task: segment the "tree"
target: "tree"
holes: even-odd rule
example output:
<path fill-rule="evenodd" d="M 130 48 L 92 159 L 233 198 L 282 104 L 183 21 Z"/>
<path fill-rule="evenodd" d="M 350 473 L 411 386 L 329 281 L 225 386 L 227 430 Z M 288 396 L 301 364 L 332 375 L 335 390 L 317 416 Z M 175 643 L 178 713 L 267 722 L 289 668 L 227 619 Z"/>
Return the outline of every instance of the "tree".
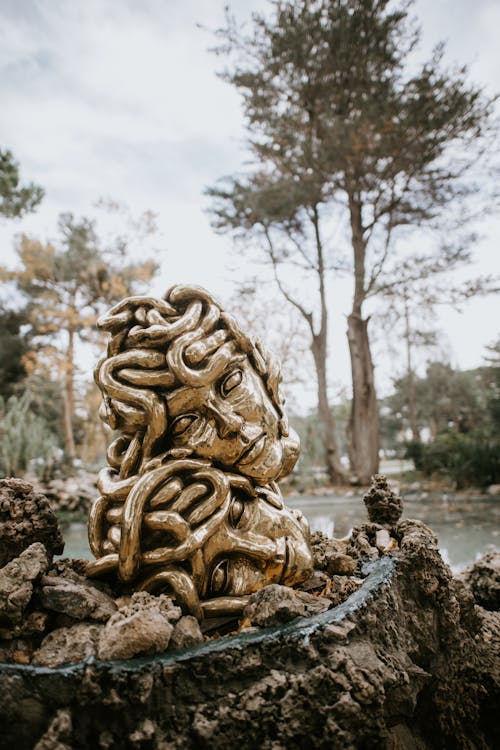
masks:
<path fill-rule="evenodd" d="M 217 52 L 232 56 L 234 66 L 222 76 L 241 92 L 253 163 L 242 177 L 230 178 L 212 190 L 214 225 L 219 231 L 231 231 L 250 242 L 260 239 L 282 293 L 308 321 L 317 374 L 319 411 L 329 435 L 326 400 L 327 296 L 325 283 L 328 268 L 342 268 L 342 254 L 328 240 L 336 208 L 348 227 L 350 267 L 354 283 L 352 308 L 347 320 L 353 390 L 350 430 L 352 468 L 358 480 L 364 484 L 378 468 L 378 418 L 374 373 L 365 307 L 368 300 L 383 289 L 386 272 L 391 279 L 398 264 L 394 240 L 401 227 L 435 225 L 449 205 L 473 196 L 476 186 L 466 181 L 468 171 L 477 161 L 478 148 L 486 143 L 493 104 L 478 88 L 466 84 L 466 68 L 448 72 L 443 65 L 443 46 L 438 47 L 430 60 L 420 66 L 411 57 L 421 33 L 408 19 L 408 2 L 396 4 L 387 0 L 291 0 L 271 3 L 271 16 L 253 15 L 252 33 L 241 32 L 230 18 L 219 34 L 223 42 Z M 319 324 L 313 324 L 314 307 L 292 293 L 278 273 L 289 263 L 316 277 Z M 444 265 L 464 249 L 440 245 L 435 252 L 420 253 L 422 264 L 438 262 Z M 338 460 L 329 460 L 331 477 L 339 471 Z M 411 274 L 405 280 L 411 289 Z"/>
<path fill-rule="evenodd" d="M 22 334 L 21 327 L 27 323 L 26 315 L 20 312 L 0 306 L 0 396 L 5 399 L 12 395 L 15 385 L 26 376 L 26 360 L 30 347 L 26 336 Z"/>
<path fill-rule="evenodd" d="M 442 258 L 417 258 L 418 269 L 415 265 L 415 259 L 402 264 L 398 269 L 395 278 L 387 277 L 379 290 L 384 306 L 378 319 L 390 333 L 391 339 L 395 337 L 399 344 L 403 341 L 406 361 L 407 412 L 413 441 L 420 442 L 420 435 L 416 416 L 415 359 L 416 352 L 427 351 L 438 348 L 438 334 L 435 326 L 437 318 L 437 307 L 446 305 L 452 306 L 458 311 L 469 298 L 498 292 L 498 280 L 491 276 L 478 276 L 462 282 L 451 284 L 448 278 L 450 272 L 469 262 L 472 256 L 462 250 L 451 257 L 447 256 L 447 265 L 443 265 Z M 413 279 L 411 285 L 407 282 L 409 278 Z"/>
<path fill-rule="evenodd" d="M 497 359 L 496 366 L 485 366 L 469 371 L 457 371 L 445 363 L 435 362 L 428 366 L 426 377 L 416 379 L 417 420 L 422 427 L 430 427 L 430 439 L 425 442 L 407 444 L 407 456 L 414 460 L 415 468 L 428 476 L 435 474 L 447 477 L 458 488 L 469 485 L 486 486 L 500 482 L 500 397 L 500 369 Z M 395 393 L 385 401 L 396 410 L 404 403 L 405 394 L 401 395 L 399 382 Z M 405 415 L 396 411 L 400 418 Z"/>
<path fill-rule="evenodd" d="M 46 469 L 55 458 L 58 448 L 56 436 L 52 433 L 44 419 L 36 414 L 31 408 L 31 394 L 26 390 L 20 397 L 13 395 L 5 402 L 0 396 L 0 471 L 5 476 L 15 476 L 27 470 L 30 460 L 35 459 L 41 462 L 41 468 Z"/>
<path fill-rule="evenodd" d="M 305 387 L 309 380 L 309 356 L 307 336 L 301 317 L 293 310 L 286 308 L 272 296 L 268 296 L 256 279 L 241 285 L 227 302 L 226 309 L 231 312 L 244 324 L 244 328 L 262 341 L 266 350 L 270 350 L 280 362 L 288 412 L 295 410 L 303 411 L 302 404 L 295 398 L 295 386 Z"/>
<path fill-rule="evenodd" d="M 487 413 L 485 398 L 488 389 L 482 387 L 482 376 L 480 370 L 464 371 L 455 370 L 449 363 L 436 361 L 428 364 L 425 376 L 414 378 L 415 400 L 415 412 L 414 417 L 419 435 L 424 428 L 429 431 L 431 439 L 450 428 L 465 432 L 481 425 Z M 408 409 L 408 382 L 406 376 L 395 381 L 393 394 L 385 400 L 392 413 L 401 415 L 401 429 L 410 425 Z"/>
<path fill-rule="evenodd" d="M 97 334 L 95 327 L 96 318 L 102 308 L 133 292 L 137 285 L 150 279 L 156 270 L 156 264 L 150 260 L 139 263 L 127 263 L 124 239 L 120 236 L 118 245 L 102 247 L 96 232 L 95 223 L 85 218 L 77 220 L 72 214 L 62 214 L 59 222 L 60 240 L 58 244 L 45 243 L 22 234 L 17 244 L 20 266 L 16 271 L 0 267 L 0 279 L 14 282 L 27 300 L 33 339 L 45 344 L 44 355 L 51 355 L 63 382 L 65 452 L 72 459 L 75 455 L 74 425 L 75 399 L 74 383 L 75 369 L 75 347 L 77 340 L 92 341 Z"/>
<path fill-rule="evenodd" d="M 486 347 L 487 353 L 484 358 L 486 365 L 480 369 L 483 390 L 486 394 L 486 406 L 491 430 L 496 436 L 500 443 L 500 336 L 497 340 Z"/>
<path fill-rule="evenodd" d="M 280 180 L 259 174 L 245 183 L 234 179 L 228 189 L 222 188 L 208 189 L 208 193 L 213 199 L 213 226 L 220 231 L 233 230 L 235 237 L 247 242 L 251 237 L 263 241 L 262 248 L 272 269 L 275 281 L 283 297 L 299 312 L 306 324 L 310 339 L 310 347 L 315 367 L 317 387 L 318 416 L 323 429 L 323 443 L 325 451 L 325 461 L 331 482 L 346 481 L 347 473 L 341 462 L 335 427 L 335 420 L 329 405 L 327 367 L 328 339 L 328 311 L 326 278 L 329 267 L 326 259 L 320 228 L 320 196 L 312 197 L 309 204 L 309 193 L 287 178 Z M 303 284 L 307 285 L 308 277 L 314 277 L 317 285 L 317 291 L 310 294 L 307 302 L 291 289 L 280 273 L 281 269 L 291 263 L 303 273 Z M 290 249 L 290 245 L 296 247 L 299 258 Z M 292 195 L 296 205 L 290 205 Z"/>
<path fill-rule="evenodd" d="M 24 186 L 20 186 L 19 165 L 15 160 L 11 151 L 0 148 L 0 215 L 9 218 L 18 218 L 25 214 L 34 210 L 42 200 L 44 193 L 42 188 L 32 183 Z"/>

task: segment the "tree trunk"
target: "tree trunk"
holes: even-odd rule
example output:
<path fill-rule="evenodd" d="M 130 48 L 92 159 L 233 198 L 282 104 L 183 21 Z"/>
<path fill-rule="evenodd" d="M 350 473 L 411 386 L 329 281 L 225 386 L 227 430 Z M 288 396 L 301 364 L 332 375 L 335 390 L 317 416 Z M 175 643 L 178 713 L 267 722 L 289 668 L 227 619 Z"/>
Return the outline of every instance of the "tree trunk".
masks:
<path fill-rule="evenodd" d="M 63 418 L 64 424 L 65 452 L 71 459 L 75 459 L 76 453 L 72 420 L 74 409 L 74 330 L 70 327 L 68 330 L 68 346 L 66 354 L 65 371 L 65 378 L 63 394 L 64 412 Z"/>
<path fill-rule="evenodd" d="M 335 420 L 331 412 L 328 400 L 326 368 L 326 343 L 321 335 L 313 336 L 311 347 L 314 360 L 317 378 L 318 416 L 322 428 L 325 453 L 325 462 L 329 479 L 332 484 L 344 484 L 348 479 L 348 473 L 340 461 L 340 455 L 335 430 Z"/>
<path fill-rule="evenodd" d="M 320 233 L 318 208 L 315 204 L 313 211 L 312 220 L 315 232 L 317 257 L 318 288 L 320 303 L 320 325 L 318 333 L 314 333 L 311 326 L 312 341 L 311 348 L 317 373 L 318 403 L 318 416 L 323 429 L 325 456 L 325 461 L 329 479 L 332 484 L 342 484 L 348 480 L 348 473 L 341 463 L 337 440 L 335 432 L 335 420 L 331 412 L 328 399 L 327 382 L 327 349 L 328 327 L 328 314 L 326 298 L 325 277 L 325 268 L 322 243 Z"/>
<path fill-rule="evenodd" d="M 335 432 L 335 420 L 330 410 L 327 389 L 327 351 L 328 317 L 325 282 L 325 268 L 319 222 L 318 205 L 313 205 L 310 216 L 314 229 L 317 255 L 315 268 L 318 280 L 318 289 L 320 305 L 320 320 L 319 329 L 316 333 L 312 312 L 308 312 L 305 307 L 292 297 L 285 289 L 280 281 L 277 269 L 278 263 L 269 231 L 264 226 L 264 231 L 269 250 L 269 255 L 278 287 L 286 300 L 298 310 L 306 322 L 311 333 L 311 342 L 310 346 L 316 368 L 318 404 L 318 417 L 321 424 L 325 454 L 325 462 L 329 480 L 333 484 L 340 484 L 349 481 L 349 473 L 342 465 Z"/>
<path fill-rule="evenodd" d="M 362 307 L 365 297 L 365 265 L 366 243 L 363 232 L 361 204 L 359 196 L 354 193 L 349 193 L 349 202 L 354 260 L 354 295 L 352 311 L 348 318 L 348 339 L 350 351 L 353 395 L 349 429 L 351 468 L 360 484 L 368 484 L 373 474 L 378 473 L 379 461 L 379 433 L 378 410 L 374 378 L 374 369 L 370 350 L 368 332 L 368 319 L 364 320 L 362 316 Z"/>
<path fill-rule="evenodd" d="M 420 442 L 420 436 L 416 419 L 416 409 L 415 388 L 414 375 L 412 363 L 411 340 L 411 335 L 409 317 L 408 302 L 405 295 L 404 302 L 405 324 L 405 339 L 407 354 L 407 375 L 408 397 L 408 409 L 409 421 L 412 434 L 412 438 L 414 442 Z"/>
<path fill-rule="evenodd" d="M 357 479 L 360 484 L 369 484 L 372 475 L 378 472 L 379 464 L 379 429 L 378 412 L 374 379 L 374 371 L 369 344 L 367 328 L 369 320 L 364 320 L 353 312 L 348 318 L 348 337 L 350 353 L 353 389 L 352 407 L 350 421 L 350 437 L 351 467 Z"/>

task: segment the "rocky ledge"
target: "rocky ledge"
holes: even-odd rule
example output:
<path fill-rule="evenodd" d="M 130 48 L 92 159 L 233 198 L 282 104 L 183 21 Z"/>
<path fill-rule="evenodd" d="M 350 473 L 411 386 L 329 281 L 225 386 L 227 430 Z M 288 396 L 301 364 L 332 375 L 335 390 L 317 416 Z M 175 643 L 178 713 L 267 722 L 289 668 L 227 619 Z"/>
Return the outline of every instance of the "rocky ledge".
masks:
<path fill-rule="evenodd" d="M 320 534 L 312 535 L 316 572 L 299 590 L 270 585 L 252 596 L 241 621 L 223 623 L 217 632 L 202 633 L 196 620 L 182 612 L 169 597 L 122 593 L 86 579 L 84 561 L 52 560 L 56 548 L 49 537 L 31 539 L 0 571 L 0 662 L 0 693 L 1 747 L 70 750 L 80 748 L 243 748 L 281 749 L 315 744 L 320 748 L 486 748 L 500 746 L 495 712 L 499 696 L 498 558 L 491 555 L 455 580 L 440 557 L 435 534 L 420 521 L 400 520 L 402 504 L 383 477 L 377 477 L 365 500 L 370 521 L 354 529 L 349 540 L 332 540 Z M 0 484 L 0 499 L 13 488 L 7 480 Z"/>

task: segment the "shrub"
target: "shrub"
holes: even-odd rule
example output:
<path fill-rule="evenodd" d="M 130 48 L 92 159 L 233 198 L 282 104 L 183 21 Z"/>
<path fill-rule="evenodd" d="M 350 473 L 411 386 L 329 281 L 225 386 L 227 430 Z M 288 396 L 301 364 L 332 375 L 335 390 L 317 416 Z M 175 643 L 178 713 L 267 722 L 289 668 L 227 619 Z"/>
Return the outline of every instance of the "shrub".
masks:
<path fill-rule="evenodd" d="M 500 483 L 500 439 L 489 431 L 475 430 L 467 433 L 462 433 L 451 431 L 440 433 L 432 443 L 425 444 L 419 443 L 409 443 L 407 447 L 406 456 L 414 460 L 415 468 L 427 476 L 437 475 L 446 477 L 451 480 L 457 489 L 469 486 L 485 487 L 492 484 Z"/>
<path fill-rule="evenodd" d="M 0 398 L 0 471 L 6 476 L 16 476 L 25 472 L 31 462 L 36 471 L 40 475 L 45 475 L 52 465 L 59 450 L 58 440 L 41 416 L 36 415 L 31 408 L 33 396 L 26 392 L 19 396 L 11 396 L 6 402 Z"/>

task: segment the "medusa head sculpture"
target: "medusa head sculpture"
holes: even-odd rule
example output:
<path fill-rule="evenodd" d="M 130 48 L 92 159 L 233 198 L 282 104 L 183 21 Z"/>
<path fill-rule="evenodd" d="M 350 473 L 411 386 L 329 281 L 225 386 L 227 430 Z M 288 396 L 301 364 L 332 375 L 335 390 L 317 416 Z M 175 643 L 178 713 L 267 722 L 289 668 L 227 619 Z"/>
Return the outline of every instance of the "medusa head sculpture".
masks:
<path fill-rule="evenodd" d="M 227 314 L 208 292 L 198 287 L 174 286 L 163 299 L 136 296 L 125 299 L 99 319 L 98 326 L 111 334 L 106 355 L 97 364 L 95 376 L 103 395 L 101 417 L 118 435 L 107 451 L 108 466 L 100 472 L 98 482 L 100 497 L 93 503 L 89 521 L 89 541 L 96 560 L 89 566 L 89 575 L 113 574 L 131 588 L 172 593 L 183 608 L 201 619 L 217 615 L 240 614 L 250 594 L 268 583 L 297 584 L 309 575 L 312 563 L 308 526 L 303 516 L 284 507 L 277 481 L 291 472 L 299 455 L 298 435 L 288 427 L 280 391 L 280 369 L 278 363 Z"/>

